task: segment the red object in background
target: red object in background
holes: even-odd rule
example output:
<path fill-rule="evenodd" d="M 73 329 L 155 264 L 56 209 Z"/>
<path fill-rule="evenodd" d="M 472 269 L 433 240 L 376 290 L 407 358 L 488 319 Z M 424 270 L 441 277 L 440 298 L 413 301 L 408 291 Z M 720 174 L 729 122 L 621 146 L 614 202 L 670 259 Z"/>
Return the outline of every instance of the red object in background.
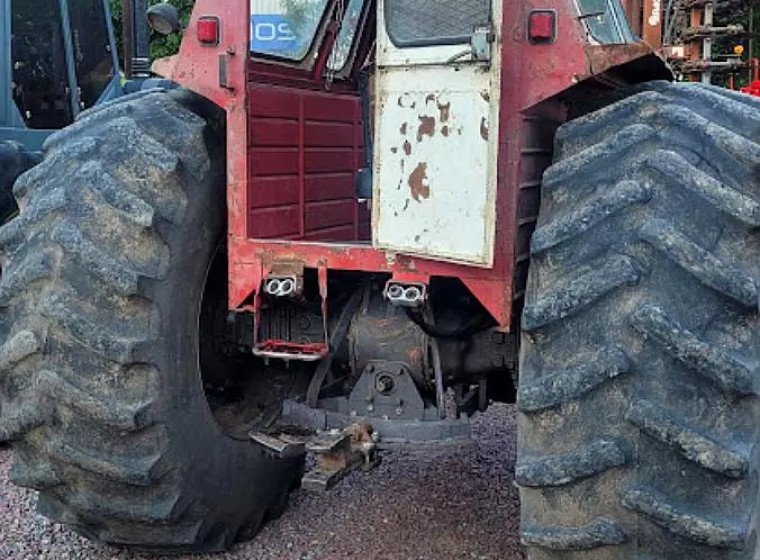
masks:
<path fill-rule="evenodd" d="M 753 77 L 752 81 L 749 85 L 745 87 L 740 90 L 742 92 L 753 96 L 760 97 L 760 81 L 759 62 L 757 58 L 753 58 L 752 61 Z"/>

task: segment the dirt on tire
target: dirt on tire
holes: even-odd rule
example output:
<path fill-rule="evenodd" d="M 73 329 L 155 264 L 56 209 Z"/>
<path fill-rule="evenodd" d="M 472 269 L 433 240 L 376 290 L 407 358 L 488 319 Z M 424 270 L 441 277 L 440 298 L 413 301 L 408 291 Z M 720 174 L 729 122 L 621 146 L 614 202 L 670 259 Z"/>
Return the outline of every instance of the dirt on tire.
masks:
<path fill-rule="evenodd" d="M 19 216 L 0 229 L 3 275 L 0 284 L 0 409 L 0 439 L 10 439 L 16 459 L 9 477 L 16 484 L 39 491 L 38 510 L 93 540 L 135 549 L 201 552 L 224 550 L 235 542 L 251 538 L 282 506 L 302 467 L 302 459 L 274 460 L 258 447 L 229 437 L 215 421 L 205 396 L 199 364 L 201 302 L 210 265 L 225 234 L 225 171 L 223 119 L 218 110 L 186 91 L 143 92 L 92 108 L 46 142 L 44 161 L 22 177 L 14 189 L 22 210 Z"/>
<path fill-rule="evenodd" d="M 760 135 L 760 101 L 718 88 L 684 84 L 652 83 L 620 102 L 563 126 L 558 133 L 556 162 L 545 174 L 539 224 L 532 241 L 532 262 L 523 321 L 524 334 L 521 362 L 517 480 L 522 488 L 522 534 L 532 560 L 585 559 L 748 560 L 757 556 L 758 487 L 756 446 L 760 438 L 758 283 L 760 276 Z"/>

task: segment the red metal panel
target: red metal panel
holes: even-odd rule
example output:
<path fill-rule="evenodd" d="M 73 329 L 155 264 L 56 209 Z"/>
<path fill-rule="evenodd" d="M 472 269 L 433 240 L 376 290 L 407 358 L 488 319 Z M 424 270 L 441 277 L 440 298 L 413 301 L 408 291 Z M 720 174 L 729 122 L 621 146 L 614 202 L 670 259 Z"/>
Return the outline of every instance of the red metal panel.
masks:
<path fill-rule="evenodd" d="M 299 185 L 297 176 L 293 175 L 289 176 L 260 177 L 257 181 L 259 188 L 250 192 L 249 205 L 251 209 L 268 208 L 290 205 L 299 205 Z"/>
<path fill-rule="evenodd" d="M 354 162 L 353 147 L 346 149 L 322 149 L 305 147 L 305 171 L 307 175 L 322 173 L 355 172 L 356 170 Z"/>
<path fill-rule="evenodd" d="M 354 201 L 350 199 L 339 200 L 313 203 L 307 205 L 306 210 L 306 228 L 307 232 L 340 226 L 349 226 L 353 227 L 354 219 Z M 348 239 L 352 239 L 351 235 Z"/>
<path fill-rule="evenodd" d="M 299 150 L 297 146 L 290 148 L 271 148 L 256 146 L 250 150 L 250 172 L 252 178 L 291 175 L 296 175 L 299 170 Z"/>
<path fill-rule="evenodd" d="M 257 223 L 257 231 L 262 238 L 298 237 L 299 233 L 299 215 L 300 213 L 299 204 L 285 206 L 272 206 L 256 209 L 249 212 L 249 221 Z"/>
<path fill-rule="evenodd" d="M 307 120 L 305 124 L 304 135 L 305 145 L 313 147 L 348 147 L 353 148 L 355 132 L 353 122 L 347 123 L 325 122 L 311 121 Z"/>
<path fill-rule="evenodd" d="M 252 145 L 263 147 L 298 147 L 299 129 L 298 120 L 292 120 L 279 118 L 253 117 L 250 120 L 250 141 Z"/>
<path fill-rule="evenodd" d="M 356 144 L 357 130 L 361 132 L 359 103 L 357 94 L 320 92 L 273 85 L 250 85 L 249 90 L 249 170 L 248 197 L 249 203 L 247 237 L 264 239 L 287 235 L 306 240 L 354 241 L 359 228 L 354 189 L 361 147 Z M 296 205 L 281 212 L 282 204 Z"/>
<path fill-rule="evenodd" d="M 353 224 L 345 225 L 327 228 L 320 230 L 312 230 L 304 236 L 304 241 L 328 243 L 333 239 L 340 238 L 350 238 L 353 236 L 354 228 Z"/>
<path fill-rule="evenodd" d="M 357 118 L 358 94 L 348 95 L 339 95 L 327 93 L 310 93 L 304 95 L 304 113 L 307 120 L 312 121 L 320 121 L 328 123 L 346 123 L 353 124 Z"/>
<path fill-rule="evenodd" d="M 344 173 L 318 174 L 311 174 L 306 177 L 305 184 L 305 193 L 307 201 L 317 201 L 341 199 L 353 199 L 355 191 L 355 174 L 352 172 Z"/>

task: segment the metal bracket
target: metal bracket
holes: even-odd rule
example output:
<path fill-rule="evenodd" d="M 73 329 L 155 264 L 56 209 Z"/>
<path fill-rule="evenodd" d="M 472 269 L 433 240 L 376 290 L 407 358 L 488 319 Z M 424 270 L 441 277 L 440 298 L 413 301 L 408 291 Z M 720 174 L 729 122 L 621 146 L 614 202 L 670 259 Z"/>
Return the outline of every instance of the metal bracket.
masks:
<path fill-rule="evenodd" d="M 406 364 L 396 362 L 374 361 L 366 366 L 349 397 L 349 407 L 352 414 L 365 417 L 389 419 L 393 418 L 407 420 L 424 420 L 425 414 L 425 405 Z"/>
<path fill-rule="evenodd" d="M 277 437 L 257 432 L 252 432 L 249 435 L 254 442 L 262 446 L 267 452 L 271 456 L 277 459 L 284 460 L 300 456 L 306 453 L 305 443 L 302 441 L 286 441 Z"/>
<path fill-rule="evenodd" d="M 471 38 L 472 55 L 474 60 L 484 62 L 490 62 L 492 57 L 492 51 L 491 46 L 495 40 L 495 37 L 492 26 L 488 25 L 484 25 L 476 28 Z"/>
<path fill-rule="evenodd" d="M 308 491 L 323 492 L 329 490 L 350 472 L 363 466 L 366 471 L 374 469 L 380 462 L 377 450 L 377 438 L 372 426 L 367 423 L 356 423 L 342 430 L 334 430 L 319 432 L 309 437 L 302 437 L 285 434 L 273 435 L 258 433 L 250 433 L 252 441 L 262 446 L 272 456 L 278 459 L 287 459 L 301 456 L 308 452 L 313 455 L 316 461 L 316 466 L 302 477 L 302 487 Z"/>

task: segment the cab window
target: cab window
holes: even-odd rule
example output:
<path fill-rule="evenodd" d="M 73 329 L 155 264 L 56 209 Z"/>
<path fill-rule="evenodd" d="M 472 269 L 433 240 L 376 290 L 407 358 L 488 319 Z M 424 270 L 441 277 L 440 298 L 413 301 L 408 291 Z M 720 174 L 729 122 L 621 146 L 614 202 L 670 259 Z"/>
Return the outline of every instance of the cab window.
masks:
<path fill-rule="evenodd" d="M 11 0 L 11 49 L 13 82 L 11 87 L 14 101 L 27 126 L 36 129 L 62 128 L 71 123 L 73 119 L 65 55 L 61 14 L 58 0 Z"/>
<path fill-rule="evenodd" d="M 491 0 L 385 0 L 385 16 L 387 32 L 396 47 L 409 47 L 469 43 L 476 28 L 491 23 Z"/>
<path fill-rule="evenodd" d="M 311 48 L 328 4 L 328 0 L 251 0 L 251 50 L 252 54 L 270 56 L 295 61 L 303 60 Z"/>
<path fill-rule="evenodd" d="M 330 58 L 328 62 L 328 69 L 335 72 L 339 72 L 344 69 L 349 60 L 355 44 L 358 29 L 361 22 L 365 0 L 350 0 L 347 7 L 342 21 L 342 25 L 336 41 Z"/>
<path fill-rule="evenodd" d="M 635 41 L 627 22 L 621 3 L 617 0 L 577 0 L 581 19 L 584 21 L 589 34 L 598 44 L 617 44 L 630 43 Z"/>
<path fill-rule="evenodd" d="M 88 108 L 96 104 L 98 100 L 114 77 L 114 67 L 105 9 L 102 0 L 69 0 L 69 10 L 75 66 L 82 110 Z"/>

